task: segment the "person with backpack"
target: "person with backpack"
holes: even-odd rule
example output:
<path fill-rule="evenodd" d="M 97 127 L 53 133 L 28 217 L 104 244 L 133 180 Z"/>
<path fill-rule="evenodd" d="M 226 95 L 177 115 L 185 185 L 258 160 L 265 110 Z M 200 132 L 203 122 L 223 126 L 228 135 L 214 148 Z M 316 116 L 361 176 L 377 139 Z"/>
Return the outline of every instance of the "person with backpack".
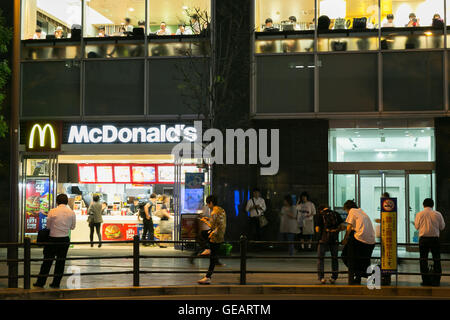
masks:
<path fill-rule="evenodd" d="M 152 208 L 155 204 L 156 200 L 156 194 L 152 193 L 150 197 L 150 201 L 146 203 L 139 203 L 139 218 L 142 219 L 143 223 L 143 229 L 142 240 L 154 240 L 154 229 L 152 217 Z M 150 243 L 144 243 L 144 246 L 150 246 Z"/>
<path fill-rule="evenodd" d="M 325 284 L 326 280 L 324 276 L 324 260 L 325 252 L 329 250 L 332 258 L 332 277 L 328 280 L 331 284 L 335 283 L 338 277 L 339 268 L 338 257 L 338 248 L 339 244 L 338 239 L 339 232 L 346 229 L 343 219 L 337 212 L 330 209 L 326 206 L 322 205 L 319 208 L 319 214 L 315 216 L 315 230 L 318 235 L 319 242 L 317 250 L 318 256 L 318 278 L 321 284 Z"/>

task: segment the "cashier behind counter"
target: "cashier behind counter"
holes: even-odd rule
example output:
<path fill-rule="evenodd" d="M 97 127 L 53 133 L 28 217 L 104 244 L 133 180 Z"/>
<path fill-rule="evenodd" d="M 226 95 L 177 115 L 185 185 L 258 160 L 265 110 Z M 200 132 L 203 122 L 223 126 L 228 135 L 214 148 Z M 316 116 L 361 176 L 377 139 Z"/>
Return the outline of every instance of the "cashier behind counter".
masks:
<path fill-rule="evenodd" d="M 127 214 L 128 215 L 135 215 L 139 213 L 139 201 L 138 199 L 134 199 L 133 202 L 128 209 Z"/>

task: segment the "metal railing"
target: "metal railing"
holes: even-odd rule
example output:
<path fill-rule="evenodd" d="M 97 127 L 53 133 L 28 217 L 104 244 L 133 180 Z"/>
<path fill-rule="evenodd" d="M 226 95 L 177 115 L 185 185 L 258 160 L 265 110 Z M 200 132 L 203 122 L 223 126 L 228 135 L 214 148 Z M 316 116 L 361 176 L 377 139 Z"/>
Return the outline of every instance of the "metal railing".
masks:
<path fill-rule="evenodd" d="M 141 270 L 140 265 L 141 259 L 191 259 L 208 258 L 203 256 L 181 255 L 141 255 L 140 248 L 140 244 L 186 244 L 188 241 L 161 241 L 141 240 L 136 235 L 132 241 L 77 242 L 61 243 L 62 242 L 35 243 L 31 243 L 30 238 L 25 238 L 23 243 L 0 243 L 0 248 L 8 248 L 8 250 L 23 248 L 23 259 L 0 259 L 0 264 L 5 262 L 9 265 L 8 275 L 0 275 L 0 279 L 9 279 L 9 288 L 18 288 L 18 285 L 10 285 L 19 279 L 23 279 L 23 289 L 30 289 L 31 285 L 31 278 L 37 278 L 40 274 L 31 274 L 31 262 L 55 261 L 60 260 L 70 261 L 81 260 L 99 260 L 132 259 L 132 271 L 100 272 L 86 272 L 77 274 L 81 276 L 108 275 L 118 275 L 133 274 L 132 286 L 140 286 L 140 274 L 159 274 L 163 273 L 168 274 L 194 274 L 205 273 L 205 270 L 150 270 L 152 271 Z M 240 259 L 239 270 L 215 270 L 214 273 L 239 274 L 240 276 L 239 285 L 247 285 L 247 274 L 317 274 L 317 270 L 248 270 L 247 264 L 248 260 L 257 259 L 262 259 L 267 260 L 274 259 L 278 260 L 282 259 L 307 260 L 312 259 L 317 260 L 319 256 L 288 255 L 261 255 L 249 254 L 248 249 L 249 245 L 283 245 L 281 246 L 300 244 L 304 242 L 296 241 L 249 241 L 245 236 L 241 236 L 240 241 L 226 241 L 230 244 L 237 244 L 239 247 L 239 255 L 217 256 L 217 258 L 224 259 Z M 54 258 L 47 258 L 33 259 L 31 256 L 31 247 L 37 247 L 48 246 L 100 244 L 104 245 L 113 244 L 132 244 L 132 255 L 110 256 L 68 257 L 62 259 Z M 398 270 L 390 274 L 395 275 L 397 280 L 399 275 L 423 275 L 419 272 L 400 272 Z M 18 270 L 19 263 L 23 263 L 23 275 L 14 274 L 12 266 Z M 406 257 L 397 259 L 407 261 L 420 261 L 422 258 Z M 418 246 L 418 244 L 404 243 L 398 243 L 397 247 L 410 246 Z M 74 274 L 49 274 L 44 276 L 50 277 L 61 276 L 71 276 Z M 450 277 L 450 273 L 442 273 L 437 274 L 443 277 Z M 380 260 L 381 257 L 371 256 L 371 260 Z M 349 271 L 339 271 L 339 274 L 346 274 L 350 275 Z M 440 247 L 448 247 L 450 244 L 442 243 Z M 442 259 L 441 257 L 440 262 L 448 262 L 450 259 Z M 307 242 L 315 246 L 319 242 Z M 322 259 L 334 259 L 330 256 L 326 256 Z M 345 256 L 339 255 L 337 259 L 346 258 Z M 333 272 L 325 270 L 326 275 Z M 428 275 L 433 275 L 433 273 L 428 273 Z"/>

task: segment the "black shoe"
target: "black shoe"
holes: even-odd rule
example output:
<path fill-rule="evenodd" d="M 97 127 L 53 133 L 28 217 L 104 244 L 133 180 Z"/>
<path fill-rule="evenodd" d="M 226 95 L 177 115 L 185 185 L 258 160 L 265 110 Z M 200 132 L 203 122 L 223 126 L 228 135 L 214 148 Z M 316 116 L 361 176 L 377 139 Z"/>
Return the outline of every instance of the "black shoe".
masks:
<path fill-rule="evenodd" d="M 93 247 L 93 244 L 91 242 L 90 247 Z"/>
<path fill-rule="evenodd" d="M 431 286 L 431 284 L 426 282 L 422 282 L 421 281 L 420 286 Z"/>
<path fill-rule="evenodd" d="M 98 245 L 98 247 L 99 249 L 102 245 L 100 242 Z"/>
<path fill-rule="evenodd" d="M 52 283 L 49 285 L 49 286 L 54 289 L 59 289 L 60 287 L 60 285 L 56 285 Z"/>
<path fill-rule="evenodd" d="M 41 285 L 36 282 L 37 283 L 33 283 L 33 286 L 39 288 L 44 288 L 44 285 Z"/>

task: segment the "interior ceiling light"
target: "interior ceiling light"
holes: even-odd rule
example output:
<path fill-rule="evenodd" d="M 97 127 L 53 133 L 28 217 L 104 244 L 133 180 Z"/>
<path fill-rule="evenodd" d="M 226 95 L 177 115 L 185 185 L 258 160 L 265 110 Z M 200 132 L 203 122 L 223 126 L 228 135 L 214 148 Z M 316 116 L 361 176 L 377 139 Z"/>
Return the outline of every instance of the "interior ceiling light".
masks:
<path fill-rule="evenodd" d="M 182 9 L 184 10 L 188 10 L 188 6 L 183 6 Z"/>
<path fill-rule="evenodd" d="M 399 150 L 397 149 L 374 149 L 374 151 L 379 152 L 395 152 Z"/>
<path fill-rule="evenodd" d="M 127 9 L 131 12 L 132 12 L 136 9 L 132 8 Z"/>

